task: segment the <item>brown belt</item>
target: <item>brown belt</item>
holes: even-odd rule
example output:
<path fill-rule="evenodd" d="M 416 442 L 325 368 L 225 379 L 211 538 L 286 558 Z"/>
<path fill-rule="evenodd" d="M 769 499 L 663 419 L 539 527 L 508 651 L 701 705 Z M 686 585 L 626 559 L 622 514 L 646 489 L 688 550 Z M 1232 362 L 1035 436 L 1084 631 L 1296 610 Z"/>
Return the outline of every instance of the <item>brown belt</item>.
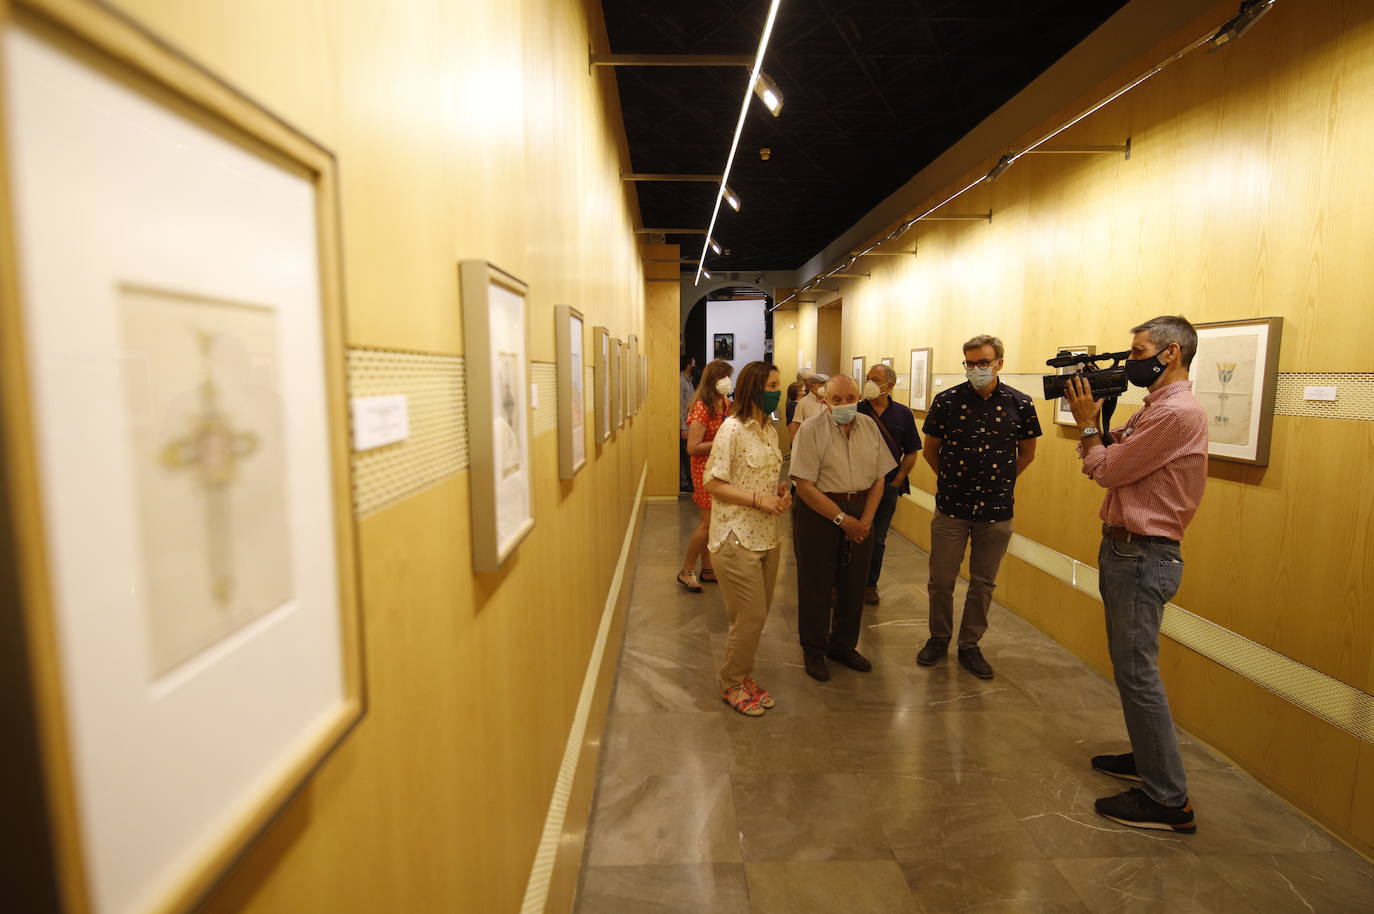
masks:
<path fill-rule="evenodd" d="M 1149 544 L 1167 544 L 1180 545 L 1179 541 L 1167 537 L 1159 536 L 1136 534 L 1123 527 L 1112 526 L 1104 523 L 1102 527 L 1102 535 L 1106 538 L 1121 542 L 1135 542 Z"/>
<path fill-rule="evenodd" d="M 867 491 L 862 492 L 839 493 L 823 492 L 822 494 L 831 499 L 837 502 L 846 501 L 852 501 L 865 499 L 867 495 Z"/>

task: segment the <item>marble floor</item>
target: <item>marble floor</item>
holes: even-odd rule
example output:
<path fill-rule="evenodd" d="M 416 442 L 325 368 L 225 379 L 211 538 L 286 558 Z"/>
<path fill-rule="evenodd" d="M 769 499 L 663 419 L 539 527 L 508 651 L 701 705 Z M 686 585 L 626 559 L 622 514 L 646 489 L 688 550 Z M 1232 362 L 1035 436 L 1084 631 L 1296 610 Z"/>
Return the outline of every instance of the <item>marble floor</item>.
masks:
<path fill-rule="evenodd" d="M 1091 800 L 1130 786 L 1089 769 L 1090 755 L 1128 748 L 1114 686 L 1016 615 L 996 605 L 983 647 L 997 677 L 985 683 L 963 672 L 951 658 L 931 668 L 916 667 L 913 654 L 926 639 L 926 554 L 894 533 L 889 538 L 879 606 L 867 608 L 860 648 L 875 664 L 867 675 L 832 664 L 832 679 L 823 685 L 805 676 L 795 632 L 795 569 L 786 543 L 774 603 L 759 652 L 756 678 L 775 695 L 777 707 L 758 720 L 737 715 L 721 701 L 713 679 L 727 625 L 719 589 L 688 595 L 673 580 L 697 511 L 685 500 L 648 506 L 578 893 L 579 914 L 656 912 L 803 913 L 996 911 L 1347 912 L 1374 910 L 1374 867 L 1205 746 L 1181 733 L 1199 831 L 1191 836 L 1127 829 L 1095 815 Z"/>

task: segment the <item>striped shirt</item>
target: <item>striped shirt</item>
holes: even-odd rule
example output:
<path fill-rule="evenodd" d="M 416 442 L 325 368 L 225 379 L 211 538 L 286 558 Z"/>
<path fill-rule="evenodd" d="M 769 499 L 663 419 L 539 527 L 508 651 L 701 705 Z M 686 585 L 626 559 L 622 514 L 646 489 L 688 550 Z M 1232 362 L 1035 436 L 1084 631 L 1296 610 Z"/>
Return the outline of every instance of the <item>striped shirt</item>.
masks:
<path fill-rule="evenodd" d="M 1201 503 L 1206 478 L 1208 434 L 1207 413 L 1192 393 L 1192 384 L 1183 380 L 1165 386 L 1145 396 L 1145 406 L 1123 426 L 1112 430 L 1113 445 L 1105 448 L 1096 437 L 1079 442 L 1078 450 L 1083 462 L 1083 472 L 1108 491 L 1099 516 L 1106 524 L 1126 528 L 1133 533 L 1182 540 L 1185 529 Z"/>

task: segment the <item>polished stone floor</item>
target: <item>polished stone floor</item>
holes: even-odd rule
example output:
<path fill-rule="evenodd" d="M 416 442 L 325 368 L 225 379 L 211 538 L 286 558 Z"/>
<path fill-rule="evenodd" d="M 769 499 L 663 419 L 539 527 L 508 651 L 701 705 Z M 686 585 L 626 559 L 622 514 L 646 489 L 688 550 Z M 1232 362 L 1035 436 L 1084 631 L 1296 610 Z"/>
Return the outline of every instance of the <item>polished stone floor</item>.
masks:
<path fill-rule="evenodd" d="M 795 571 L 788 543 L 755 677 L 776 696 L 777 707 L 758 720 L 740 717 L 721 702 L 713 679 L 727 625 L 718 587 L 688 595 L 673 580 L 697 513 L 686 499 L 648 508 L 578 895 L 580 914 L 651 912 L 771 913 L 996 911 L 1333 912 L 1374 911 L 1374 867 L 1206 747 L 1181 734 L 1199 830 L 1193 837 L 1125 829 L 1095 815 L 1091 800 L 1130 786 L 1089 770 L 1091 754 L 1128 749 L 1114 686 L 1010 611 L 995 606 L 983 647 L 997 678 L 983 683 L 949 660 L 928 669 L 915 666 L 913 655 L 926 638 L 926 554 L 894 533 L 889 539 L 879 607 L 868 607 L 860 648 L 876 666 L 866 675 L 832 664 L 832 679 L 823 685 L 805 676 L 795 633 Z"/>

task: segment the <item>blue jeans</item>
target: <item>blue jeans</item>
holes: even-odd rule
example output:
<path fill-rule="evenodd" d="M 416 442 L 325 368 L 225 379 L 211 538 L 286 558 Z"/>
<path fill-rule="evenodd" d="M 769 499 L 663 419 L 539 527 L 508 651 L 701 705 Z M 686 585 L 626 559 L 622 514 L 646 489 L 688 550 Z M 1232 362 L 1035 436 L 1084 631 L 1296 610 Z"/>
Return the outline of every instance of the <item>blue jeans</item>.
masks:
<path fill-rule="evenodd" d="M 1105 607 L 1108 645 L 1136 766 L 1146 794 L 1162 805 L 1178 807 L 1187 801 L 1187 783 L 1168 700 L 1158 669 L 1159 636 L 1164 605 L 1174 596 L 1180 585 L 1184 567 L 1177 544 L 1121 542 L 1103 537 L 1099 552 L 1099 587 Z"/>
<path fill-rule="evenodd" d="M 876 587 L 881 571 L 885 547 L 885 542 L 900 494 L 899 489 L 891 486 L 885 486 L 874 516 L 871 539 L 872 543 L 872 553 L 867 578 L 867 587 Z"/>

